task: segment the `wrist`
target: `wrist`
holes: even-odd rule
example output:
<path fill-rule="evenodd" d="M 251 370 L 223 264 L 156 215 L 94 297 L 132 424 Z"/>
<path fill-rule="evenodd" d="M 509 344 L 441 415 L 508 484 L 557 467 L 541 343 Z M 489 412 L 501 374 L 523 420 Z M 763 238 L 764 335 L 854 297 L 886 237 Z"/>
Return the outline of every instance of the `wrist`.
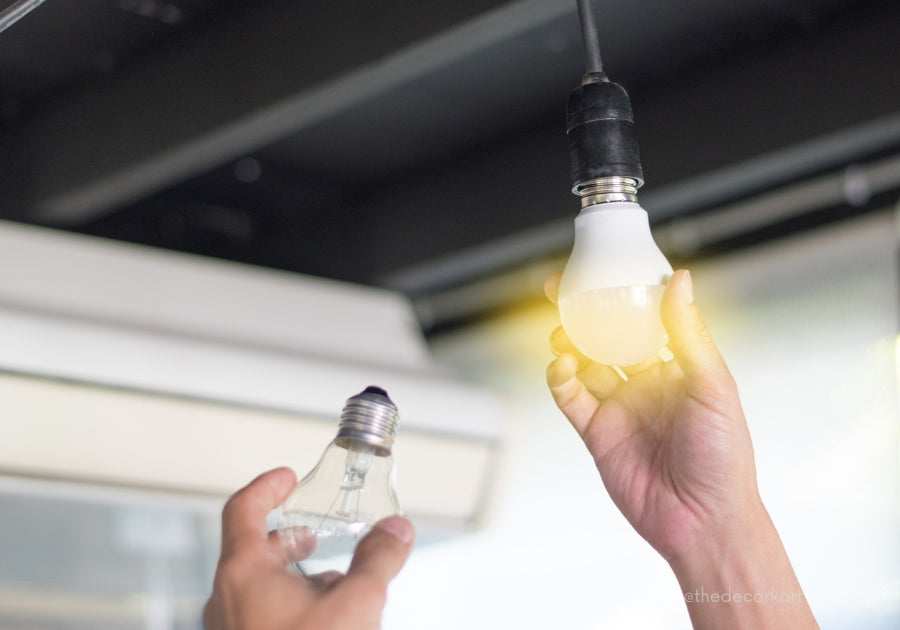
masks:
<path fill-rule="evenodd" d="M 772 537 L 778 536 L 770 517 L 758 494 L 754 494 L 737 503 L 729 513 L 709 515 L 702 526 L 694 529 L 689 539 L 683 540 L 683 544 L 667 560 L 676 576 L 689 578 L 694 575 L 702 575 L 709 578 L 711 572 L 720 573 L 730 566 L 743 566 L 745 555 L 752 555 L 753 551 L 770 544 Z"/>
<path fill-rule="evenodd" d="M 773 523 L 761 501 L 757 499 L 737 515 L 708 535 L 699 537 L 685 552 L 669 560 L 678 581 L 695 628 L 746 628 L 772 627 L 817 628 L 816 623 Z"/>

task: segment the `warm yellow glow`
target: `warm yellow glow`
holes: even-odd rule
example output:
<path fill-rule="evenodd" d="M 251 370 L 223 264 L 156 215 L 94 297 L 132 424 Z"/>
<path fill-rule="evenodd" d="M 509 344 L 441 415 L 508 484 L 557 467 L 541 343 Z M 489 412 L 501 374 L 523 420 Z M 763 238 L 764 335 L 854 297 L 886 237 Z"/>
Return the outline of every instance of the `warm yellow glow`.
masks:
<path fill-rule="evenodd" d="M 560 299 L 559 306 L 561 320 L 569 338 L 582 353 L 597 362 L 618 366 L 626 366 L 638 363 L 656 354 L 665 346 L 667 339 L 666 332 L 660 317 L 660 304 L 665 287 L 661 285 L 649 285 L 600 289 L 573 294 Z"/>
<path fill-rule="evenodd" d="M 900 391 L 900 335 L 896 335 L 894 342 L 894 365 L 895 377 L 897 380 L 898 391 Z"/>

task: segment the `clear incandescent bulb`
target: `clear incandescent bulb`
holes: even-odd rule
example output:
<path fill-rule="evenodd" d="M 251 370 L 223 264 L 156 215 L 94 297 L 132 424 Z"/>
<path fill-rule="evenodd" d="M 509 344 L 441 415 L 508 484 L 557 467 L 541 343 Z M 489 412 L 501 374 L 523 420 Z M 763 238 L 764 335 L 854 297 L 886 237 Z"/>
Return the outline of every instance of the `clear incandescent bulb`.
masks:
<path fill-rule="evenodd" d="M 325 450 L 317 465 L 300 481 L 278 510 L 277 530 L 286 559 L 300 574 L 309 575 L 331 570 L 346 571 L 356 545 L 378 520 L 401 512 L 395 491 L 392 448 L 396 433 L 398 414 L 396 407 L 382 388 L 370 387 L 348 399 L 342 413 L 337 435 Z"/>
<path fill-rule="evenodd" d="M 580 352 L 595 361 L 615 366 L 633 365 L 653 356 L 665 346 L 667 338 L 660 316 L 660 304 L 666 281 L 672 273 L 672 268 L 651 237 L 647 212 L 634 201 L 613 201 L 585 205 L 575 220 L 575 237 L 573 249 L 560 280 L 558 302 L 561 322 L 569 338 Z"/>

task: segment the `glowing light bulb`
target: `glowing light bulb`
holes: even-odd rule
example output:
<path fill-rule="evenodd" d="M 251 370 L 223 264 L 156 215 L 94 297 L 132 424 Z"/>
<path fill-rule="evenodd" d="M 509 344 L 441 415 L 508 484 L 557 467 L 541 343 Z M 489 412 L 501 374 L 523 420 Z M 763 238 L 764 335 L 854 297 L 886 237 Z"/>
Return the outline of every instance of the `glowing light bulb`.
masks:
<path fill-rule="evenodd" d="M 616 201 L 592 204 L 583 208 L 575 220 L 575 240 L 573 249 L 560 281 L 558 305 L 562 324 L 568 336 L 579 351 L 595 361 L 616 366 L 626 366 L 638 363 L 656 354 L 668 341 L 660 316 L 660 305 L 665 283 L 673 270 L 652 239 L 647 212 L 635 202 Z"/>
<path fill-rule="evenodd" d="M 667 340 L 659 310 L 666 281 L 672 273 L 672 268 L 653 240 L 646 211 L 637 204 L 637 191 L 644 182 L 631 103 L 623 87 L 610 81 L 603 68 L 590 0 L 578 0 L 578 14 L 585 54 L 585 72 L 580 85 L 570 92 L 566 108 L 566 134 L 568 138 L 573 193 L 581 197 L 581 211 L 575 219 L 575 244 L 559 284 L 559 315 L 566 333 L 581 353 L 597 362 L 617 366 L 627 366 L 642 362 L 662 350 Z"/>
<path fill-rule="evenodd" d="M 346 571 L 356 545 L 379 519 L 401 512 L 395 491 L 392 448 L 396 433 L 398 414 L 396 407 L 382 388 L 370 387 L 348 399 L 342 413 L 337 435 L 328 446 L 317 464 L 298 484 L 279 509 L 277 529 L 285 556 L 296 570 L 306 576 L 330 570 Z"/>
<path fill-rule="evenodd" d="M 637 204 L 637 190 L 644 183 L 630 100 L 623 87 L 609 81 L 595 55 L 589 55 L 588 71 L 579 87 L 571 92 L 567 104 L 566 126 L 569 143 L 573 193 L 581 197 L 581 210 L 575 221 L 575 240 L 572 253 L 560 280 L 558 306 L 563 327 L 578 350 L 595 361 L 615 366 L 626 366 L 639 363 L 660 351 L 668 341 L 660 316 L 660 305 L 665 283 L 673 270 L 651 237 L 647 212 Z M 596 53 L 590 36 L 593 32 L 589 3 L 578 4 L 584 25 L 586 51 Z"/>

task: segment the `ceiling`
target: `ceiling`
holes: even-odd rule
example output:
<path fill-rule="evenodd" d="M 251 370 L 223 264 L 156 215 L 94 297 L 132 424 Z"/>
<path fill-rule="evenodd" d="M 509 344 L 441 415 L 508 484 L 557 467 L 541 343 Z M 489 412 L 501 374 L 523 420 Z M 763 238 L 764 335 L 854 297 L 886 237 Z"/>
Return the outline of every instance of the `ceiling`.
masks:
<path fill-rule="evenodd" d="M 489 284 L 467 297 L 458 291 L 539 261 L 555 261 L 568 250 L 577 203 L 569 191 L 564 105 L 584 70 L 575 0 L 498 0 L 339 2 L 312 0 L 47 0 L 0 35 L 0 218 L 20 221 L 326 277 L 402 290 L 424 305 L 431 298 L 431 323 L 451 320 L 521 296 L 522 289 L 500 290 Z M 604 63 L 611 78 L 627 87 L 633 101 L 647 184 L 641 199 L 659 227 L 783 185 L 900 150 L 900 57 L 896 53 L 900 6 L 895 0 L 599 0 L 594 3 Z M 760 236 L 791 222 L 774 218 L 752 232 Z"/>

